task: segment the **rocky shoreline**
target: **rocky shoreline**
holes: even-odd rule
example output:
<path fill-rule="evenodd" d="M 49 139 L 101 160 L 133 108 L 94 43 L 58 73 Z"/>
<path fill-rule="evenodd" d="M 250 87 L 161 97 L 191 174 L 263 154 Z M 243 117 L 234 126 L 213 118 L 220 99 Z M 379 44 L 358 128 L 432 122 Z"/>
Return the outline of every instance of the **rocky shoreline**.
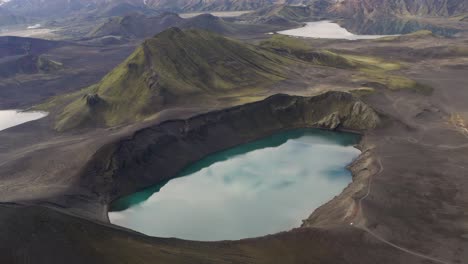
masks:
<path fill-rule="evenodd" d="M 176 176 L 178 172 L 188 165 L 208 155 L 237 145 L 242 144 L 285 130 L 299 128 L 319 128 L 324 129 L 361 132 L 376 127 L 380 121 L 378 114 L 356 97 L 348 93 L 340 92 L 328 92 L 321 95 L 310 97 L 305 97 L 282 95 L 276 95 L 261 101 L 219 111 L 210 112 L 184 120 L 170 120 L 135 132 L 130 138 L 112 143 L 101 148 L 91 159 L 80 173 L 80 187 L 90 189 L 108 204 L 114 200 L 163 181 L 168 180 Z"/>

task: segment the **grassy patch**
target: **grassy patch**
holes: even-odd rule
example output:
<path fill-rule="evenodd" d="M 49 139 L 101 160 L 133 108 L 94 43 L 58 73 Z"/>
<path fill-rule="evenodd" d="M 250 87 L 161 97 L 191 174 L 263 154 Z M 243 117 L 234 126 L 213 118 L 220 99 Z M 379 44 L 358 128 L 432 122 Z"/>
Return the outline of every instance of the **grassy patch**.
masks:
<path fill-rule="evenodd" d="M 284 49 L 290 52 L 303 50 L 301 51 L 303 51 L 311 49 L 310 45 L 309 45 L 303 40 L 299 38 L 296 38 L 280 34 L 275 34 L 270 38 L 266 40 L 265 40 L 260 43 L 260 46 L 267 49 L 275 49 L 279 50 Z"/>
<path fill-rule="evenodd" d="M 401 62 L 395 61 L 389 61 L 379 57 L 345 54 L 341 54 L 325 50 L 315 50 L 303 40 L 291 37 L 280 35 L 275 35 L 259 45 L 264 48 L 274 50 L 316 65 L 353 70 L 358 72 L 354 80 L 359 82 L 368 83 L 375 85 L 372 89 L 377 88 L 386 88 L 390 90 L 395 90 L 409 89 L 424 94 L 432 94 L 432 88 L 400 75 L 391 73 L 401 69 L 405 66 Z M 413 33 L 413 36 L 418 35 L 427 35 L 431 32 L 421 31 L 417 33 Z M 367 93 L 372 91 L 366 90 L 360 90 L 356 93 Z"/>
<path fill-rule="evenodd" d="M 428 30 L 421 30 L 417 31 L 407 34 L 395 36 L 390 36 L 379 38 L 372 41 L 381 42 L 390 42 L 394 41 L 411 40 L 422 38 L 432 37 L 436 37 L 435 36 L 432 31 Z"/>
<path fill-rule="evenodd" d="M 42 57 L 44 56 L 39 56 L 37 60 L 37 66 L 40 71 L 45 72 L 50 72 L 57 71 L 63 68 L 63 64 L 59 62 Z"/>
<path fill-rule="evenodd" d="M 390 74 L 379 72 L 368 72 L 360 75 L 354 78 L 354 81 L 366 83 L 372 86 L 384 87 L 390 90 L 396 91 L 399 90 L 411 90 L 425 95 L 429 95 L 433 93 L 433 88 L 429 86 L 420 83 L 403 76 Z"/>
<path fill-rule="evenodd" d="M 381 72 L 398 70 L 402 68 L 402 64 L 398 62 L 393 62 L 387 61 L 381 58 L 368 56 L 350 55 L 345 54 L 341 56 L 347 60 L 349 64 L 353 65 L 354 67 L 362 70 L 363 71 L 379 71 Z"/>
<path fill-rule="evenodd" d="M 170 29 L 144 42 L 132 55 L 108 74 L 98 83 L 79 92 L 57 97 L 38 107 L 39 110 L 60 109 L 55 128 L 60 131 L 82 126 L 97 125 L 111 126 L 144 120 L 166 107 L 177 104 L 194 103 L 204 104 L 216 98 L 228 98 L 244 101 L 253 101 L 252 95 L 262 92 L 265 88 L 279 81 L 286 79 L 290 65 L 299 63 L 344 69 L 357 72 L 355 80 L 366 83 L 372 82 L 391 90 L 411 89 L 424 93 L 429 93 L 431 89 L 407 78 L 390 73 L 403 67 L 401 63 L 384 60 L 376 57 L 345 54 L 324 50 L 315 50 L 306 41 L 282 35 L 276 35 L 257 46 L 250 45 L 205 31 Z M 86 100 L 91 96 L 98 96 L 100 104 L 93 104 Z M 373 91 L 363 89 L 356 93 L 368 93 Z"/>
<path fill-rule="evenodd" d="M 365 96 L 370 95 L 375 93 L 377 91 L 373 88 L 369 87 L 363 87 L 359 88 L 353 89 L 348 92 L 350 92 L 355 95 L 360 96 Z"/>
<path fill-rule="evenodd" d="M 66 106 L 58 118 L 56 127 L 59 131 L 90 124 L 103 124 L 109 126 L 142 120 L 154 114 L 166 106 L 184 101 L 189 102 L 202 101 L 209 97 L 230 96 L 242 95 L 244 91 L 254 92 L 285 78 L 288 65 L 295 62 L 291 59 L 260 48 L 233 40 L 206 31 L 170 29 L 146 41 L 125 61 L 108 74 L 98 83 L 77 94 L 75 100 Z M 104 102 L 97 107 L 86 104 L 85 94 L 96 94 Z M 49 105 L 57 103 L 49 102 Z"/>
<path fill-rule="evenodd" d="M 261 47 L 291 56 L 317 65 L 326 66 L 337 68 L 347 68 L 389 71 L 401 69 L 401 64 L 397 62 L 389 62 L 377 57 L 344 54 L 341 54 L 326 50 L 321 50 L 313 49 L 308 43 L 301 39 L 283 35 L 275 34 L 271 38 L 260 43 Z"/>

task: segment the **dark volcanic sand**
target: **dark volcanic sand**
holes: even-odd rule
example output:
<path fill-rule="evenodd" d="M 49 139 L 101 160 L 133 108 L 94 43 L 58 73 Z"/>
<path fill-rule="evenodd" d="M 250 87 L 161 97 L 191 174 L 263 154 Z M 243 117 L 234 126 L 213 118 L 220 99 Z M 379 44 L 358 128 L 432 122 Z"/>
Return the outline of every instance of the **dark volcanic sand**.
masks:
<path fill-rule="evenodd" d="M 418 40 L 406 42 L 355 42 L 348 44 L 338 41 L 315 41 L 316 45 L 408 61 L 408 66 L 402 73 L 432 86 L 435 92 L 429 96 L 406 91 L 381 90 L 362 99 L 385 117 L 379 128 L 364 131 L 360 147 L 363 152 L 360 159 L 351 167 L 354 177 L 353 183 L 340 195 L 314 212 L 299 229 L 267 237 L 231 242 L 203 243 L 153 238 L 110 225 L 106 218 L 106 207 L 109 197 L 97 196 L 88 181 L 96 178 L 83 174 L 85 163 L 105 144 L 131 138 L 132 131 L 170 119 L 186 117 L 221 106 L 213 104 L 203 109 L 183 108 L 167 111 L 156 120 L 136 126 L 57 135 L 46 128 L 50 118 L 0 132 L 0 200 L 5 204 L 0 207 L 0 262 L 5 263 L 264 263 L 409 263 L 464 263 L 468 258 L 468 215 L 468 183 L 466 165 L 468 158 L 468 133 L 464 122 L 468 117 L 466 82 L 466 70 L 467 58 L 462 56 L 437 56 L 437 51 L 448 45 L 466 43 L 466 37 L 456 39 Z M 303 69 L 305 79 L 310 85 L 297 85 L 300 81 L 282 83 L 260 97 L 279 91 L 308 95 L 330 88 L 343 89 L 343 85 L 349 82 L 342 71 L 312 70 Z M 101 175 L 100 183 L 112 181 L 109 175 Z M 314 74 L 328 76 L 322 79 L 317 78 Z"/>

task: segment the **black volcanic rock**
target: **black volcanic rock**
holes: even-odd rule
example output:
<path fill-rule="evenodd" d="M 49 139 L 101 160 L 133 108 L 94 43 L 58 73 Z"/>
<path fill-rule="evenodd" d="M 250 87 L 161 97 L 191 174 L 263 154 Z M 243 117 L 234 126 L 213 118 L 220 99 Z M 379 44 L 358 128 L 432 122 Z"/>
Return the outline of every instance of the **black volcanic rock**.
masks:
<path fill-rule="evenodd" d="M 84 96 L 86 100 L 86 104 L 90 107 L 93 107 L 97 105 L 103 101 L 99 96 L 98 94 L 89 94 Z"/>
<path fill-rule="evenodd" d="M 130 139 L 111 144 L 99 150 L 83 171 L 81 186 L 86 186 L 104 197 L 114 199 L 151 185 L 174 177 L 181 168 L 209 154 L 283 130 L 295 128 L 313 127 L 333 130 L 338 128 L 357 131 L 375 128 L 380 124 L 380 117 L 375 111 L 350 93 L 340 92 L 328 92 L 323 94 L 312 97 L 291 96 L 282 94 L 275 95 L 261 101 L 193 117 L 186 120 L 177 120 L 165 122 L 136 132 Z M 201 145 L 205 146 L 197 151 L 190 151 Z M 168 163 L 167 157 L 172 157 Z M 182 155 L 177 153 L 187 153 Z"/>

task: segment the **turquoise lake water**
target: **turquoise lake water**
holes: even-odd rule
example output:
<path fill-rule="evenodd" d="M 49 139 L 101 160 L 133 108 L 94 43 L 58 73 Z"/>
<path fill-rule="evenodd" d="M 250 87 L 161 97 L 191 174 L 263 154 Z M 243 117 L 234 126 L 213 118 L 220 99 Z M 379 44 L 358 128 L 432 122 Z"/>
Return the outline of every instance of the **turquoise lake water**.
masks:
<path fill-rule="evenodd" d="M 152 236 L 163 237 L 175 237 L 183 239 L 204 241 L 231 240 L 261 236 L 289 230 L 299 226 L 314 210 L 339 194 L 352 180 L 351 174 L 345 167 L 353 161 L 361 152 L 353 147 L 359 140 L 359 136 L 354 134 L 333 132 L 314 129 L 303 129 L 280 133 L 260 140 L 211 155 L 184 169 L 177 178 L 123 198 L 113 203 L 109 215 L 111 222 Z"/>

